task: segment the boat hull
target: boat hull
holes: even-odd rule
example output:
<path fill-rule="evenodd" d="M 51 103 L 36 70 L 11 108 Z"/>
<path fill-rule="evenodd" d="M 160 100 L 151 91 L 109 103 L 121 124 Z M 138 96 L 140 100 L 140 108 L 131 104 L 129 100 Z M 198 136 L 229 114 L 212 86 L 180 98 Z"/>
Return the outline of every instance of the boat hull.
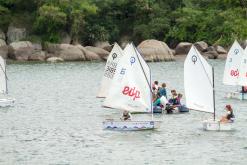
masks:
<path fill-rule="evenodd" d="M 236 99 L 243 100 L 247 100 L 247 93 L 233 92 L 231 92 L 227 94 L 227 98 Z"/>
<path fill-rule="evenodd" d="M 14 106 L 15 100 L 16 99 L 10 98 L 0 98 L 0 107 L 5 107 Z"/>
<path fill-rule="evenodd" d="M 203 121 L 203 130 L 210 131 L 229 131 L 233 130 L 233 125 L 232 121 L 231 123 L 222 123 L 219 121 L 210 120 L 207 120 Z"/>
<path fill-rule="evenodd" d="M 148 130 L 156 129 L 160 127 L 160 121 L 151 121 L 153 120 L 147 121 L 121 121 L 107 120 L 103 122 L 103 128 L 109 130 L 129 131 L 133 131 Z"/>

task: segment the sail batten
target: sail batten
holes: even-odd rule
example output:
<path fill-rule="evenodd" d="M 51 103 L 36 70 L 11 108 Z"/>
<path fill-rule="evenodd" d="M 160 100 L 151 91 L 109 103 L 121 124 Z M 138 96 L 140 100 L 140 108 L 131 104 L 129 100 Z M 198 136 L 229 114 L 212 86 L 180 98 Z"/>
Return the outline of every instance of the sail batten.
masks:
<path fill-rule="evenodd" d="M 213 90 L 213 85 L 212 68 L 196 49 L 194 46 L 192 46 L 185 60 L 184 65 L 184 84 L 186 101 L 186 105 L 188 108 L 206 112 L 214 113 L 214 109 Z"/>
<path fill-rule="evenodd" d="M 108 107 L 116 109 L 128 110 L 132 112 L 151 112 L 151 106 L 150 102 L 151 100 L 151 96 L 149 86 L 151 81 L 149 77 L 151 77 L 150 70 L 148 66 L 145 62 L 140 56 L 136 50 L 133 44 L 128 44 L 124 50 L 124 55 L 120 60 L 117 68 L 116 75 L 115 75 L 110 89 L 108 95 L 105 100 L 103 104 L 104 107 Z"/>

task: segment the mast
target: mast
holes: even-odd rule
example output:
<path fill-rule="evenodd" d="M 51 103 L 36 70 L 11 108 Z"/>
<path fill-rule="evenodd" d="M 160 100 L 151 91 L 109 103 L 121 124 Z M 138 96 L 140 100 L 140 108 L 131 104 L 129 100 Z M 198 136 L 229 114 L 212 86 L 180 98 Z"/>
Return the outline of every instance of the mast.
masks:
<path fill-rule="evenodd" d="M 6 84 L 6 94 L 8 94 L 8 88 L 7 83 L 7 79 L 6 66 L 6 61 L 4 59 L 5 69 L 4 67 L 4 72 Z"/>
<path fill-rule="evenodd" d="M 213 83 L 212 81 L 213 87 L 213 104 L 214 112 L 213 114 L 214 118 L 214 122 L 215 120 L 215 109 L 216 111 L 215 104 L 215 90 L 214 77 L 214 67 L 212 67 L 212 77 Z"/>
<path fill-rule="evenodd" d="M 136 48 L 132 42 L 132 45 L 137 55 L 137 58 L 141 67 L 143 73 L 145 77 L 149 87 L 150 93 L 150 99 L 151 97 L 150 102 L 151 107 L 150 105 L 151 108 L 152 118 L 153 121 L 153 111 L 152 100 L 152 96 L 151 81 L 151 70 L 150 73 L 150 78 L 149 76 L 150 80 L 150 84 L 147 77 L 147 75 L 146 75 L 140 60 L 137 52 Z M 145 61 L 144 58 L 143 60 Z"/>

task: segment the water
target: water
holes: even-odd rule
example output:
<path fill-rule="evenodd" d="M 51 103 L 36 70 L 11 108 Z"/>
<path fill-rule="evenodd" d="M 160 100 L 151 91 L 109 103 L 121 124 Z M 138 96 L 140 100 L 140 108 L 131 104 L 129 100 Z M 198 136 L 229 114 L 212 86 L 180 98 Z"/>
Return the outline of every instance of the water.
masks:
<path fill-rule="evenodd" d="M 181 115 L 155 115 L 155 119 L 163 121 L 161 128 L 155 131 L 129 132 L 106 131 L 102 130 L 102 121 L 107 118 L 120 118 L 121 112 L 117 110 L 105 109 L 101 108 L 102 100 L 95 98 L 103 71 L 104 63 L 70 63 L 48 64 L 11 64 L 7 66 L 8 72 L 10 95 L 16 98 L 16 103 L 15 107 L 0 109 L 0 164 L 29 164 L 58 164 L 60 165 L 95 164 L 168 164 L 185 165 L 198 164 L 202 165 L 207 164 L 241 164 L 245 165 L 247 162 L 247 129 L 246 125 L 247 121 L 247 102 L 224 99 L 225 91 L 236 91 L 236 87 L 222 86 L 222 77 L 224 65 L 224 60 L 209 61 L 215 68 L 216 82 L 217 116 L 219 117 L 226 112 L 223 108 L 225 104 L 232 104 L 237 118 L 236 126 L 236 130 L 232 132 L 206 132 L 202 130 L 201 121 L 213 115 L 209 114 L 192 111 L 188 114 Z M 160 63 L 151 63 L 149 64 L 153 72 L 153 79 L 167 83 L 169 89 L 176 89 L 183 94 L 183 61 L 178 62 Z M 150 119 L 151 115 L 139 115 L 135 118 Z"/>

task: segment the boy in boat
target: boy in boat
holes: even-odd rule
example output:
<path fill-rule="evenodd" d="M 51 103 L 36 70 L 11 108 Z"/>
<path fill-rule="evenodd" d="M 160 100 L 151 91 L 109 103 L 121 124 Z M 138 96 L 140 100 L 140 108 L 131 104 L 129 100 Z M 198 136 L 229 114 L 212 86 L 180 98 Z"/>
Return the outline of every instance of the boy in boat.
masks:
<path fill-rule="evenodd" d="M 159 86 L 158 85 L 158 81 L 154 81 L 153 86 L 152 84 L 153 93 L 157 94 L 158 92 Z"/>
<path fill-rule="evenodd" d="M 242 86 L 242 90 L 241 93 L 247 93 L 247 86 Z"/>
<path fill-rule="evenodd" d="M 228 123 L 231 122 L 229 123 L 233 122 L 233 120 L 235 117 L 233 113 L 233 109 L 232 109 L 231 105 L 226 105 L 225 108 L 227 110 L 227 114 L 224 116 L 223 115 L 220 121 L 222 123 Z"/>
<path fill-rule="evenodd" d="M 132 117 L 129 111 L 125 110 L 124 112 L 123 110 L 123 115 L 121 119 L 122 120 L 126 121 L 127 120 L 131 120 Z"/>
<path fill-rule="evenodd" d="M 166 85 L 166 83 L 162 83 L 162 85 L 158 92 L 160 96 L 163 96 L 167 98 Z"/>

